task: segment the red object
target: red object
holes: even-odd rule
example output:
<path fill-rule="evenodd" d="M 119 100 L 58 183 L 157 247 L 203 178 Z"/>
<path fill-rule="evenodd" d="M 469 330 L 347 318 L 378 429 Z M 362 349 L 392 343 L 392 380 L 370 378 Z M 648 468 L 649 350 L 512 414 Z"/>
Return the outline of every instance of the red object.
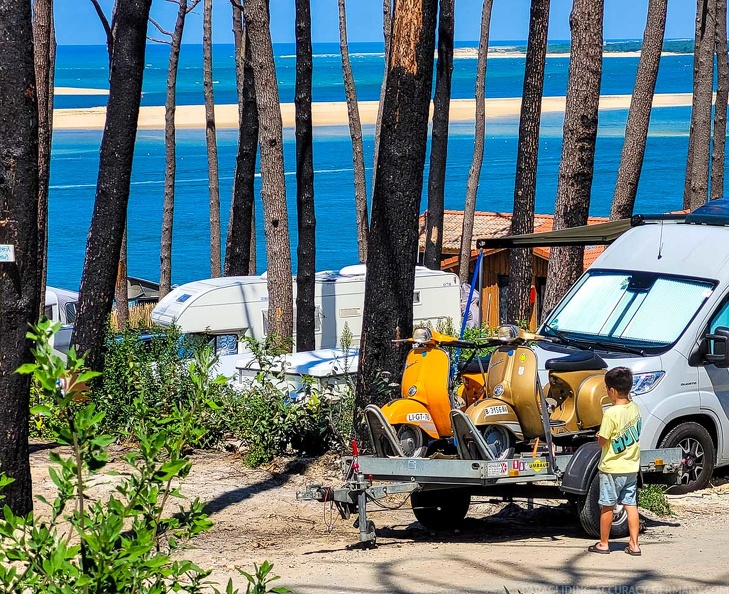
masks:
<path fill-rule="evenodd" d="M 353 456 L 356 457 L 358 456 L 358 448 L 356 440 L 352 440 L 352 448 Z"/>
<path fill-rule="evenodd" d="M 529 302 L 530 304 L 534 304 L 536 301 L 536 289 L 533 285 L 530 289 Z"/>
<path fill-rule="evenodd" d="M 358 448 L 356 440 L 352 440 L 352 449 L 353 453 L 352 468 L 353 472 L 357 474 L 360 470 L 358 460 Z"/>

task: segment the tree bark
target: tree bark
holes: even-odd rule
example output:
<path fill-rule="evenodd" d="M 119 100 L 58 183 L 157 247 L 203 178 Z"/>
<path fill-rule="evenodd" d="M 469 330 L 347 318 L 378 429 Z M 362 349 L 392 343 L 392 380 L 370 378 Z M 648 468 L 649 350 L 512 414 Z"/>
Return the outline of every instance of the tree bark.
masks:
<path fill-rule="evenodd" d="M 386 79 L 388 68 L 390 48 L 390 44 L 392 33 L 392 18 L 393 0 L 383 0 L 383 28 L 384 50 L 384 64 L 383 77 L 381 85 L 377 116 L 375 128 L 373 158 L 372 187 L 372 195 L 374 195 L 374 188 L 377 166 L 377 159 L 379 151 L 379 147 L 382 113 L 386 89 Z"/>
<path fill-rule="evenodd" d="M 659 70 L 666 19 L 668 0 L 650 0 L 638 68 L 626 126 L 625 137 L 610 216 L 611 220 L 627 218 L 632 216 L 643 163 L 656 82 Z"/>
<path fill-rule="evenodd" d="M 550 4 L 550 0 L 531 0 L 530 20 L 520 118 L 511 233 L 515 235 L 520 234 L 532 233 L 534 229 L 534 220 L 541 113 L 545 70 Z M 533 273 L 533 254 L 531 249 L 512 249 L 510 253 L 508 321 L 515 323 L 531 319 L 531 307 L 529 299 Z"/>
<path fill-rule="evenodd" d="M 221 273 L 220 203 L 219 192 L 218 157 L 216 134 L 212 64 L 212 0 L 204 0 L 203 17 L 203 84 L 206 124 L 206 139 L 209 183 L 210 237 L 210 260 L 212 277 L 219 277 Z"/>
<path fill-rule="evenodd" d="M 710 198 L 715 199 L 724 197 L 724 183 L 727 104 L 729 100 L 729 66 L 727 52 L 727 0 L 716 0 L 716 50 L 718 78 L 714 116 L 714 126 L 711 173 L 711 185 Z"/>
<path fill-rule="evenodd" d="M 175 124 L 176 102 L 176 86 L 182 38 L 186 17 L 188 10 L 187 0 L 178 0 L 179 5 L 174 29 L 172 33 L 166 87 L 165 120 L 165 156 L 166 162 L 160 254 L 160 286 L 159 293 L 161 298 L 170 292 L 172 283 L 172 249 L 174 218 L 174 203 L 176 172 L 176 129 Z"/>
<path fill-rule="evenodd" d="M 244 15 L 250 43 L 259 123 L 259 141 L 262 197 L 268 268 L 267 281 L 269 299 L 268 308 L 268 335 L 274 335 L 283 342 L 291 344 L 293 330 L 293 293 L 283 155 L 282 122 L 273 51 L 270 33 L 268 8 L 265 0 L 245 0 Z"/>
<path fill-rule="evenodd" d="M 248 36 L 243 31 L 240 10 L 234 6 L 234 36 L 236 40 L 236 72 L 239 108 L 239 132 L 232 198 L 226 246 L 225 263 L 225 276 L 255 274 L 256 266 L 255 192 L 254 183 L 259 126 L 255 91 Z"/>
<path fill-rule="evenodd" d="M 125 227 L 123 235 L 121 247 L 115 287 L 115 306 L 117 317 L 118 328 L 121 332 L 127 326 L 129 319 L 128 292 L 127 279 L 127 231 Z"/>
<path fill-rule="evenodd" d="M 554 223 L 554 229 L 562 229 L 587 224 L 594 167 L 595 144 L 598 126 L 598 109 L 602 68 L 603 22 L 604 0 L 575 0 L 570 17 L 572 40 L 568 79 L 561 162 L 559 172 Z M 583 272 L 583 247 L 552 247 L 551 251 L 544 307 L 545 312 L 550 310 Z"/>
<path fill-rule="evenodd" d="M 124 233 L 143 76 L 147 25 L 151 0 L 127 0 L 116 5 L 113 29 L 113 47 L 109 94 L 104 133 L 102 137 L 96 195 L 87 245 L 81 283 L 77 318 L 74 328 L 72 342 L 80 353 L 88 352 L 87 364 L 93 369 L 101 369 L 106 323 L 112 304 L 122 238 Z"/>
<path fill-rule="evenodd" d="M 358 252 L 360 263 L 367 262 L 368 221 L 366 184 L 361 124 L 359 115 L 357 95 L 348 52 L 347 30 L 345 0 L 338 0 L 340 48 L 342 63 L 343 79 L 345 91 L 349 126 L 352 143 L 352 152 L 354 175 L 355 197 L 355 208 L 357 224 Z"/>
<path fill-rule="evenodd" d="M 38 213 L 39 168 L 38 133 L 38 108 L 34 67 L 32 19 L 30 3 L 24 0 L 3 0 L 0 4 L 0 134 L 0 244 L 14 246 L 15 262 L 0 262 L 0 472 L 16 480 L 3 491 L 3 505 L 8 505 L 15 514 L 25 515 L 32 511 L 32 488 L 28 444 L 30 377 L 14 373 L 21 365 L 32 361 L 31 344 L 26 338 L 28 325 L 37 323 L 40 303 Z"/>
<path fill-rule="evenodd" d="M 692 210 L 705 203 L 708 199 L 709 163 L 711 140 L 711 116 L 713 97 L 714 49 L 715 31 L 716 0 L 697 0 L 697 14 L 698 21 L 695 57 L 699 60 L 696 68 L 692 107 L 690 136 L 691 158 L 687 162 L 687 178 L 688 194 L 684 194 L 684 207 Z"/>
<path fill-rule="evenodd" d="M 389 399 L 387 393 L 377 389 L 380 372 L 390 372 L 395 379 L 400 376 L 407 348 L 401 344 L 392 344 L 392 339 L 412 336 L 414 275 L 417 257 L 418 218 L 426 150 L 434 52 L 437 0 L 399 0 L 395 7 L 378 161 L 370 231 L 370 247 L 368 255 L 360 357 L 355 410 L 359 411 L 370 402 L 381 404 Z"/>
<path fill-rule="evenodd" d="M 465 283 L 469 281 L 469 274 L 471 247 L 474 221 L 475 205 L 483 159 L 485 136 L 485 82 L 491 17 L 493 0 L 484 0 L 483 4 L 477 66 L 475 97 L 475 126 L 474 151 L 467 181 L 460 250 L 459 275 L 461 282 Z"/>
<path fill-rule="evenodd" d="M 38 156 L 39 160 L 38 199 L 38 242 L 39 248 L 38 259 L 40 271 L 40 311 L 44 310 L 47 268 L 48 220 L 48 202 L 51 156 L 55 61 L 56 45 L 53 15 L 53 0 L 33 0 L 33 22 L 35 71 L 38 101 Z"/>
<path fill-rule="evenodd" d="M 296 65 L 295 98 L 296 122 L 297 201 L 298 238 L 297 259 L 296 336 L 297 352 L 307 351 L 315 349 L 315 237 L 316 223 L 314 207 L 314 177 L 312 143 L 313 138 L 312 125 L 312 56 L 311 33 L 311 13 L 310 0 L 296 0 Z M 364 180 L 364 168 L 362 160 L 362 175 Z"/>
<path fill-rule="evenodd" d="M 684 209 L 688 202 L 688 198 L 690 194 L 691 180 L 690 172 L 693 161 L 695 136 L 693 131 L 694 127 L 693 119 L 691 119 L 690 126 L 689 138 L 687 156 L 687 165 L 684 183 Z M 693 64 L 693 85 L 692 89 L 696 89 L 697 85 L 699 64 L 699 52 L 702 23 L 702 17 L 701 12 L 697 6 L 695 22 L 695 28 Z"/>
<path fill-rule="evenodd" d="M 449 122 L 449 113 L 453 64 L 454 20 L 454 0 L 440 0 L 438 26 L 438 52 L 431 145 L 430 164 L 428 184 L 427 228 L 425 244 L 424 265 L 432 270 L 440 270 L 443 235 L 444 197 L 448 144 Z"/>

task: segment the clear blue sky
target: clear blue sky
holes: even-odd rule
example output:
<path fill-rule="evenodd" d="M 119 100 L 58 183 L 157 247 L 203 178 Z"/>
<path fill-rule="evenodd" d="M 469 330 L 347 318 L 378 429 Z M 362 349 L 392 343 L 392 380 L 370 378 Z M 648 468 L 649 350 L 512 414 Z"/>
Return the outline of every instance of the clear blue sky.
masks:
<path fill-rule="evenodd" d="M 90 0 L 55 0 L 57 40 L 59 44 L 104 44 L 106 39 Z M 605 0 L 605 39 L 637 39 L 642 37 L 648 0 Z M 495 0 L 491 28 L 491 38 L 495 41 L 527 39 L 530 0 Z M 349 41 L 382 41 L 381 11 L 383 3 L 379 0 L 347 0 Z M 314 42 L 338 42 L 337 0 L 312 0 L 312 33 Z M 693 38 L 695 1 L 669 2 L 666 38 Z M 461 41 L 477 40 L 479 35 L 481 0 L 456 0 L 456 40 Z M 294 38 L 293 20 L 294 0 L 270 0 L 273 42 L 292 42 Z M 554 40 L 569 39 L 569 16 L 572 0 L 552 0 L 549 37 Z M 230 19 L 231 7 L 229 0 L 214 0 L 213 23 L 214 39 L 216 43 L 232 43 Z M 151 13 L 161 25 L 169 30 L 173 29 L 176 12 L 176 4 L 162 0 L 154 0 Z M 202 3 L 188 16 L 185 43 L 201 43 Z M 114 0 L 100 0 L 109 15 Z"/>

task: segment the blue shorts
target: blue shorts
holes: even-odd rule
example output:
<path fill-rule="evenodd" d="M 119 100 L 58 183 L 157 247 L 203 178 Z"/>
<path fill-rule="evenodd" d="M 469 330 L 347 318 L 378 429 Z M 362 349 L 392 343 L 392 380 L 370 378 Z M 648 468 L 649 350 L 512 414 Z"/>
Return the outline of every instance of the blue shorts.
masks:
<path fill-rule="evenodd" d="M 614 506 L 618 503 L 625 505 L 633 506 L 637 505 L 637 473 L 619 474 L 610 474 L 599 471 L 599 505 L 609 507 Z"/>

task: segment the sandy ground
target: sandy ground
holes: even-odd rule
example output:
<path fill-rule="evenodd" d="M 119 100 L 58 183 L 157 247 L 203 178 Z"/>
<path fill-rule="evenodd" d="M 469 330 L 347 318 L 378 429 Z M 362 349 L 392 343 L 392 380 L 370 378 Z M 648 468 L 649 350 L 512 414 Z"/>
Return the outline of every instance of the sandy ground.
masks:
<path fill-rule="evenodd" d="M 403 496 L 391 496 L 388 506 L 404 505 L 399 509 L 370 514 L 377 526 L 378 546 L 373 551 L 350 547 L 358 541 L 358 530 L 320 503 L 296 501 L 295 494 L 310 482 L 340 486 L 339 462 L 332 457 L 315 460 L 280 460 L 266 469 L 247 469 L 237 454 L 218 452 L 194 453 L 194 469 L 183 485 L 183 494 L 204 500 L 216 526 L 193 541 L 183 556 L 215 571 L 213 577 L 223 584 L 231 576 L 239 587 L 246 585 L 233 567 L 252 568 L 254 562 L 272 561 L 280 583 L 301 594 L 388 592 L 402 594 L 453 592 L 495 592 L 547 593 L 642 594 L 650 592 L 728 592 L 729 577 L 726 550 L 729 540 L 729 483 L 726 478 L 716 478 L 712 487 L 696 494 L 670 497 L 674 516 L 648 519 L 642 539 L 643 557 L 629 557 L 623 553 L 625 542 L 613 542 L 611 555 L 587 554 L 586 547 L 594 541 L 585 537 L 572 513 L 558 502 L 540 502 L 530 511 L 525 505 L 486 501 L 472 506 L 463 530 L 441 534 L 431 533 L 416 522 Z M 53 486 L 47 474 L 48 450 L 41 446 L 32 455 L 35 494 L 51 495 Z M 114 478 L 100 477 L 96 493 L 108 492 Z M 119 460 L 123 450 L 113 450 L 112 455 Z M 110 466 L 122 469 L 117 461 Z"/>
<path fill-rule="evenodd" d="M 103 129 L 105 122 L 105 107 L 81 109 L 57 109 L 54 113 L 54 129 Z M 312 122 L 316 126 L 348 125 L 346 102 L 317 102 L 312 105 Z M 175 121 L 178 128 L 204 129 L 205 125 L 204 105 L 177 106 Z M 522 98 L 494 98 L 486 100 L 486 114 L 487 118 L 519 115 Z M 141 108 L 138 122 L 140 129 L 164 129 L 164 106 L 146 106 Z M 475 101 L 471 99 L 456 99 L 451 101 L 450 120 L 454 122 L 474 120 Z M 215 109 L 217 128 L 238 128 L 238 105 L 218 105 Z M 691 106 L 691 93 L 655 94 L 653 107 L 668 107 Z M 629 108 L 631 95 L 603 95 L 600 100 L 600 109 L 605 110 Z M 376 124 L 379 103 L 375 101 L 361 101 L 358 105 L 362 124 Z M 565 97 L 544 97 L 542 113 L 561 112 L 565 110 Z M 294 127 L 294 105 L 290 103 L 281 104 L 283 126 Z"/>

